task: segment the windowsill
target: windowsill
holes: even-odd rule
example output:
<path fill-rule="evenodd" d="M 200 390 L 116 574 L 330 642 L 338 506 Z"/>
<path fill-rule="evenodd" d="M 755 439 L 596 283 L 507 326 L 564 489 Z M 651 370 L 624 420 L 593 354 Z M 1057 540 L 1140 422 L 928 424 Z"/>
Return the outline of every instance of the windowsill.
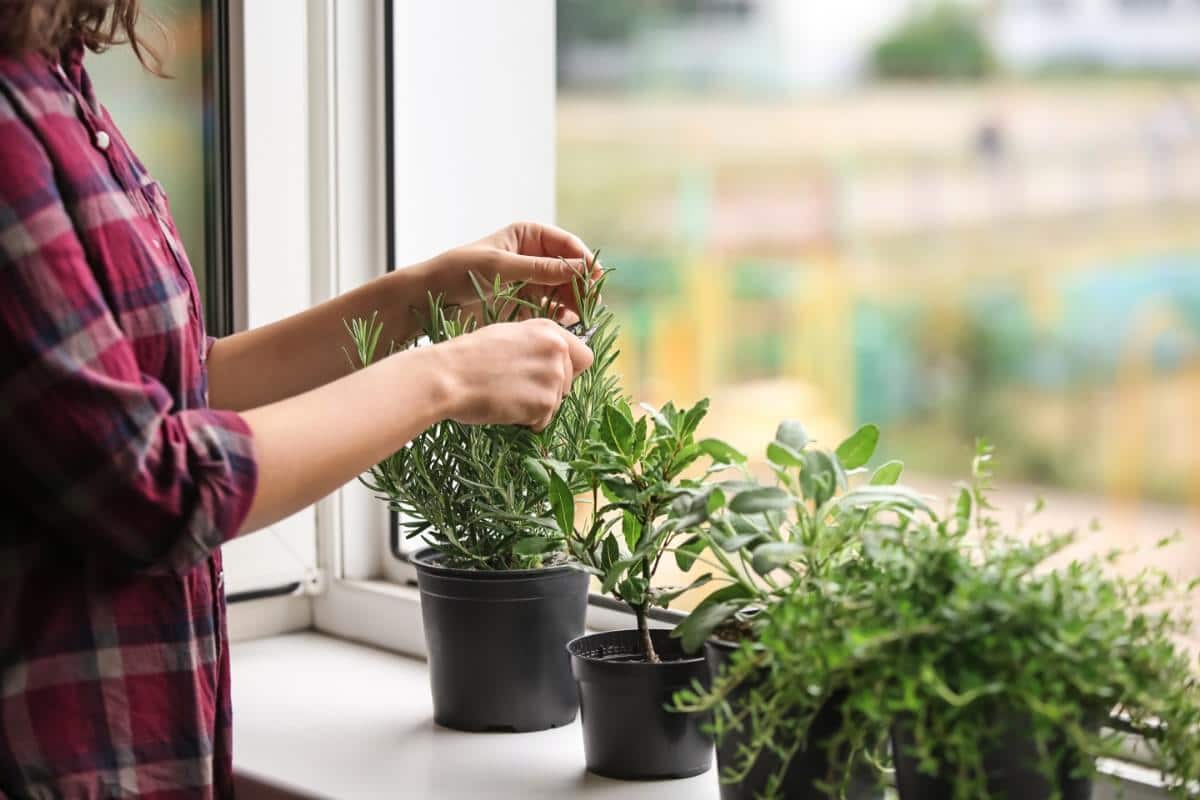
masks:
<path fill-rule="evenodd" d="M 622 783 L 586 773 L 579 720 L 564 728 L 528 734 L 482 734 L 453 731 L 433 725 L 425 661 L 311 632 L 236 643 L 232 648 L 235 764 L 242 800 L 286 800 L 290 798 L 394 798 L 453 800 L 472 798 L 580 798 L 680 800 L 716 800 L 719 792 L 713 772 L 685 780 Z M 1166 797 L 1153 770 L 1130 763 L 1104 761 L 1093 800 L 1158 800 Z M 391 587 L 395 596 L 408 601 L 411 588 Z"/>
<path fill-rule="evenodd" d="M 719 796 L 713 773 L 683 780 L 633 783 L 603 779 L 585 772 L 582 736 L 578 721 L 564 728 L 528 734 L 481 734 L 452 731 L 433 725 L 425 662 L 312 633 L 303 633 L 235 644 L 232 648 L 235 762 L 238 773 L 288 796 L 355 798 L 497 798 L 639 798 L 703 800 Z"/>

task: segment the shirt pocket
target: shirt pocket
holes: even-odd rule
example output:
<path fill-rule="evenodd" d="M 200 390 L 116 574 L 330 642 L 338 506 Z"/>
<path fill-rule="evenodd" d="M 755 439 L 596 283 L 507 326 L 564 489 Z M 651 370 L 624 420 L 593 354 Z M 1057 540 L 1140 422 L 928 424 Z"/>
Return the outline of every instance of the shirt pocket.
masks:
<path fill-rule="evenodd" d="M 93 239 L 88 251 L 94 255 L 92 267 L 109 297 L 110 309 L 132 346 L 142 372 L 170 383 L 183 356 L 182 346 L 193 323 L 194 285 L 179 267 L 158 221 L 147 200 L 139 202 L 115 183 L 90 199 L 92 223 L 86 227 L 86 236 Z"/>

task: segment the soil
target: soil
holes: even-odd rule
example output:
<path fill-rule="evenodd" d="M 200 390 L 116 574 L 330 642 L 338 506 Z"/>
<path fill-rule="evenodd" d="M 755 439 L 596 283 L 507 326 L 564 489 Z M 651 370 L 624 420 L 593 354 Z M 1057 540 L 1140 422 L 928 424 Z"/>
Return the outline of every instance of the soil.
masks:
<path fill-rule="evenodd" d="M 619 653 L 606 656 L 595 657 L 595 660 L 610 663 L 651 663 L 642 653 Z M 696 656 L 660 656 L 660 663 L 664 664 L 679 663 L 694 660 Z"/>
<path fill-rule="evenodd" d="M 754 632 L 748 621 L 732 619 L 723 623 L 715 628 L 712 634 L 713 638 L 733 644 L 738 644 L 745 640 L 754 638 Z"/>

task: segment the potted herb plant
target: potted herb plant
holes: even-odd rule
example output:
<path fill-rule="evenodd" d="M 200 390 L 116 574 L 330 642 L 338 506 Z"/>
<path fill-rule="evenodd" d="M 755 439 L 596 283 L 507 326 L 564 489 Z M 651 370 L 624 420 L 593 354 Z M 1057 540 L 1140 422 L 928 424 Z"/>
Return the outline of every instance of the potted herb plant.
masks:
<path fill-rule="evenodd" d="M 698 774 L 711 768 L 712 745 L 699 716 L 671 714 L 665 707 L 674 692 L 708 675 L 703 656 L 686 654 L 668 630 L 651 628 L 648 617 L 652 608 L 666 608 L 678 595 L 711 579 L 705 574 L 684 587 L 658 587 L 653 579 L 663 558 L 688 543 L 699 525 L 725 501 L 722 491 L 706 481 L 711 475 L 744 458 L 728 445 L 715 439 L 697 440 L 695 433 L 708 408 L 706 400 L 684 410 L 669 404 L 635 420 L 629 405 L 621 400 L 610 403 L 579 457 L 570 463 L 545 461 L 555 522 L 571 556 L 601 581 L 601 589 L 630 607 L 637 621 L 634 629 L 581 636 L 567 646 L 580 696 L 587 767 L 596 774 L 623 779 L 675 778 Z M 590 515 L 577 526 L 575 501 L 581 487 L 591 501 Z"/>
<path fill-rule="evenodd" d="M 843 693 L 835 686 L 807 716 L 784 713 L 763 714 L 757 704 L 770 684 L 777 648 L 805 647 L 802 641 L 773 641 L 770 624 L 775 607 L 806 587 L 840 574 L 846 564 L 860 557 L 864 534 L 885 515 L 930 513 L 919 494 L 895 485 L 903 469 L 900 461 L 888 461 L 873 472 L 865 471 L 880 438 L 877 426 L 864 425 L 832 451 L 817 447 L 797 421 L 781 422 L 765 454 L 775 481 L 766 485 L 737 484 L 730 503 L 715 513 L 682 559 L 703 557 L 717 568 L 714 585 L 718 585 L 674 631 L 689 653 L 703 647 L 719 689 L 700 702 L 695 692 L 682 692 L 677 699 L 678 708 L 695 711 L 718 710 L 713 719 L 723 800 L 749 800 L 765 795 L 801 799 L 837 796 L 830 783 L 834 762 L 853 765 L 847 793 L 858 798 L 879 794 L 861 749 L 844 747 L 834 736 L 841 721 Z M 741 650 L 753 655 L 735 660 Z"/>
<path fill-rule="evenodd" d="M 519 426 L 489 425 L 473 426 L 446 419 L 425 430 L 406 447 L 374 467 L 363 481 L 399 515 L 406 536 L 430 545 L 410 558 L 416 566 L 430 671 L 435 721 L 442 726 L 471 731 L 530 731 L 565 725 L 576 717 L 578 702 L 564 646 L 584 631 L 588 577 L 573 566 L 550 520 L 549 486 L 542 471 L 529 467 L 542 459 L 570 461 L 580 457 L 582 443 L 616 393 L 616 379 L 608 373 L 615 355 L 612 316 L 599 299 L 604 278 L 580 278 L 573 285 L 579 320 L 575 328 L 588 338 L 596 360 L 575 382 L 549 426 L 539 433 Z M 552 302 L 532 303 L 523 296 L 523 285 L 497 283 L 487 287 L 475 284 L 480 304 L 472 314 L 430 296 L 421 339 L 407 346 L 436 343 L 471 332 L 478 326 L 528 315 L 556 318 L 558 310 Z M 373 318 L 349 323 L 357 365 L 366 366 L 375 358 L 383 331 Z"/>
<path fill-rule="evenodd" d="M 1190 630 L 1190 620 L 1177 604 L 1197 583 L 1181 587 L 1160 571 L 1146 569 L 1129 578 L 1114 574 L 1112 564 L 1122 553 L 1067 561 L 1076 533 L 1023 536 L 1003 532 L 988 502 L 990 448 L 980 447 L 970 483 L 959 492 L 952 512 L 943 518 L 897 515 L 863 531 L 861 554 L 819 580 L 799 585 L 764 612 L 755 647 L 742 646 L 710 688 L 681 698 L 689 710 L 712 709 L 719 725 L 749 721 L 754 729 L 773 724 L 808 732 L 831 696 L 840 695 L 841 712 L 826 734 L 831 746 L 882 754 L 890 741 L 901 800 L 956 798 L 1089 798 L 1098 759 L 1121 758 L 1127 733 L 1139 734 L 1174 797 L 1200 796 L 1200 689 L 1195 662 L 1176 642 Z M 828 783 L 833 791 L 843 791 L 851 779 L 846 762 L 833 761 Z M 742 702 L 727 699 L 748 673 L 760 681 Z M 763 797 L 794 797 L 771 784 Z"/>

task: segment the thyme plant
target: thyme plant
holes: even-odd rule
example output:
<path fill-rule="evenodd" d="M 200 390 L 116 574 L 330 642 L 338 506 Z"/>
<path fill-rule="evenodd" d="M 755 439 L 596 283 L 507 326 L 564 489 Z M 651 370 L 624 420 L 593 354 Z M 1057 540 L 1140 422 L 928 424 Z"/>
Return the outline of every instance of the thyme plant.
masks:
<path fill-rule="evenodd" d="M 717 439 L 696 440 L 696 430 L 709 409 L 707 399 L 688 409 L 678 409 L 669 402 L 659 411 L 646 406 L 647 414 L 635 420 L 626 400 L 610 401 L 578 457 L 569 463 L 545 460 L 555 523 L 573 559 L 601 580 L 601 589 L 628 605 L 635 614 L 644 657 L 653 664 L 660 661 L 649 632 L 648 615 L 652 607 L 666 607 L 680 595 L 713 579 L 707 573 L 680 587 L 657 587 L 652 581 L 663 558 L 669 552 L 681 552 L 700 525 L 726 501 L 721 489 L 706 482 L 710 476 L 746 458 L 729 445 Z M 582 493 L 591 496 L 590 518 L 576 527 L 576 496 Z M 703 458 L 707 465 L 696 474 L 696 465 Z"/>
<path fill-rule="evenodd" d="M 441 420 L 417 436 L 410 444 L 373 467 L 362 481 L 397 513 L 406 538 L 419 538 L 435 548 L 449 566 L 485 570 L 535 568 L 567 559 L 562 542 L 550 518 L 549 486 L 542 470 L 529 468 L 544 459 L 566 462 L 577 458 L 602 412 L 617 395 L 616 379 L 610 372 L 615 356 L 616 331 L 611 314 L 600 298 L 605 278 L 580 277 L 571 283 L 579 320 L 572 329 L 588 340 L 595 361 L 575 382 L 548 427 L 540 432 L 512 425 L 468 425 L 452 420 Z M 467 334 L 480 326 L 532 316 L 557 319 L 560 307 L 555 301 L 530 302 L 523 283 L 482 285 L 472 276 L 479 302 L 473 310 L 445 304 L 441 297 L 429 296 L 420 336 L 406 347 L 434 344 Z M 353 366 L 367 366 L 375 359 L 383 331 L 374 316 L 346 323 L 356 352 L 348 355 Z"/>
<path fill-rule="evenodd" d="M 1200 690 L 1195 663 L 1176 642 L 1190 631 L 1190 621 L 1176 603 L 1198 584 L 1178 585 L 1162 572 L 1148 568 L 1129 578 L 1112 573 L 1121 551 L 1055 566 L 1079 537 L 1075 532 L 1020 537 L 1004 532 L 989 502 L 991 449 L 981 445 L 974 462 L 972 480 L 961 488 L 951 512 L 938 519 L 895 514 L 863 531 L 860 555 L 813 579 L 798 581 L 764 612 L 755 641 L 743 641 L 730 666 L 707 690 L 699 688 L 677 696 L 677 707 L 688 711 L 711 710 L 718 737 L 735 728 L 751 732 L 741 762 L 752 764 L 761 752 L 775 752 L 785 764 L 799 748 L 816 744 L 834 753 L 882 752 L 890 731 L 906 731 L 903 756 L 915 758 L 922 772 L 950 777 L 958 798 L 988 798 L 985 759 L 1014 731 L 1033 740 L 1038 762 L 1030 766 L 1046 776 L 1094 774 L 1097 758 L 1120 758 L 1125 731 L 1141 735 L 1170 792 L 1177 797 L 1200 797 Z M 807 743 L 807 732 L 818 710 L 833 701 L 840 708 L 841 729 L 824 743 Z M 831 757 L 827 787 L 836 793 L 849 786 L 851 762 Z M 751 689 L 740 703 L 727 703 L 731 691 L 750 680 Z M 780 771 L 768 787 L 767 797 L 778 797 Z"/>

